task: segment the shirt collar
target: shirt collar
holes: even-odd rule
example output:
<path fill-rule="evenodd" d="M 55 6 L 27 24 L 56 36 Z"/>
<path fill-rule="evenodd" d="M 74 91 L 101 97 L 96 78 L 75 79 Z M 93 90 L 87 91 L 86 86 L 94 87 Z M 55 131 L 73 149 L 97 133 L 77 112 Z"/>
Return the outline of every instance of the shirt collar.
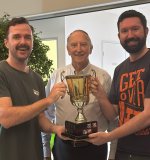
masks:
<path fill-rule="evenodd" d="M 81 74 L 85 74 L 89 73 L 89 72 L 91 69 L 90 63 L 88 63 L 88 65 L 78 73 Z M 75 73 L 75 68 L 74 70 L 73 64 L 72 67 Z"/>

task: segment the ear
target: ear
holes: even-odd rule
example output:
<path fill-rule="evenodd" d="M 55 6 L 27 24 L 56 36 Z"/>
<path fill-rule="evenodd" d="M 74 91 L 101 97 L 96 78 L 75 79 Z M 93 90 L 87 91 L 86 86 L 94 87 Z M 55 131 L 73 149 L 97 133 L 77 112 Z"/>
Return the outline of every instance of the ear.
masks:
<path fill-rule="evenodd" d="M 70 54 L 70 53 L 68 45 L 66 46 L 68 54 L 69 56 Z"/>
<path fill-rule="evenodd" d="M 147 37 L 149 30 L 149 29 L 147 26 L 145 32 Z"/>
<path fill-rule="evenodd" d="M 90 50 L 90 54 L 91 54 L 93 49 L 93 45 L 91 45 Z"/>
<path fill-rule="evenodd" d="M 120 40 L 120 35 L 118 31 L 118 37 Z"/>
<path fill-rule="evenodd" d="M 6 48 L 10 48 L 8 46 L 8 40 L 6 39 L 4 39 L 4 43 Z"/>

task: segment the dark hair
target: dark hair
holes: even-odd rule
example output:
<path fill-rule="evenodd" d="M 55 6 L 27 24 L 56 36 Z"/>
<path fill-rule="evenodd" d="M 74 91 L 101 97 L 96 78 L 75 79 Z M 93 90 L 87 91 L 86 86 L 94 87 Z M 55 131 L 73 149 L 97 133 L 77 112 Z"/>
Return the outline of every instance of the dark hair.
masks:
<path fill-rule="evenodd" d="M 134 17 L 138 17 L 140 20 L 145 30 L 147 27 L 147 21 L 145 16 L 141 13 L 135 10 L 129 10 L 124 12 L 119 16 L 117 24 L 118 30 L 119 32 L 119 27 L 120 21 L 121 23 L 124 19 Z"/>
<path fill-rule="evenodd" d="M 6 38 L 8 36 L 9 32 L 9 28 L 12 26 L 14 26 L 18 24 L 28 24 L 30 27 L 33 33 L 34 31 L 33 27 L 29 24 L 29 23 L 27 19 L 23 17 L 18 17 L 20 18 L 14 18 L 9 21 L 7 26 L 6 29 Z"/>

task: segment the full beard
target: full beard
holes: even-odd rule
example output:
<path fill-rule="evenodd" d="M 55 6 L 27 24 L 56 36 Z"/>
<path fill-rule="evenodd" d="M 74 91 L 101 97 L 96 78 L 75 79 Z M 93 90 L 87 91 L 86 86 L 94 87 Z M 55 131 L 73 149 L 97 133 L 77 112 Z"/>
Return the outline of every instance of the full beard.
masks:
<path fill-rule="evenodd" d="M 123 42 L 125 43 L 121 42 L 122 47 L 130 54 L 137 54 L 142 50 L 146 43 L 146 36 L 142 37 L 144 38 L 132 38 L 128 39 L 125 41 Z M 131 42 L 136 42 L 136 44 L 134 45 L 127 45 Z"/>

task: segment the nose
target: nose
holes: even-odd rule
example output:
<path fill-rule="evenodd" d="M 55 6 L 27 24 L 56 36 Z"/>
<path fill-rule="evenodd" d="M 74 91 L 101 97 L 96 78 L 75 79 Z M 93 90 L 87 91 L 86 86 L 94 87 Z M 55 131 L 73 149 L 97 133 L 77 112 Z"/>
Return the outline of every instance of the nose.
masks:
<path fill-rule="evenodd" d="M 26 39 L 23 37 L 20 38 L 20 43 L 23 44 L 26 42 Z"/>
<path fill-rule="evenodd" d="M 128 30 L 128 36 L 127 34 L 128 38 L 130 38 L 134 37 L 134 33 L 133 30 Z"/>
<path fill-rule="evenodd" d="M 81 51 L 81 45 L 79 43 L 77 46 L 77 50 L 78 52 Z"/>

